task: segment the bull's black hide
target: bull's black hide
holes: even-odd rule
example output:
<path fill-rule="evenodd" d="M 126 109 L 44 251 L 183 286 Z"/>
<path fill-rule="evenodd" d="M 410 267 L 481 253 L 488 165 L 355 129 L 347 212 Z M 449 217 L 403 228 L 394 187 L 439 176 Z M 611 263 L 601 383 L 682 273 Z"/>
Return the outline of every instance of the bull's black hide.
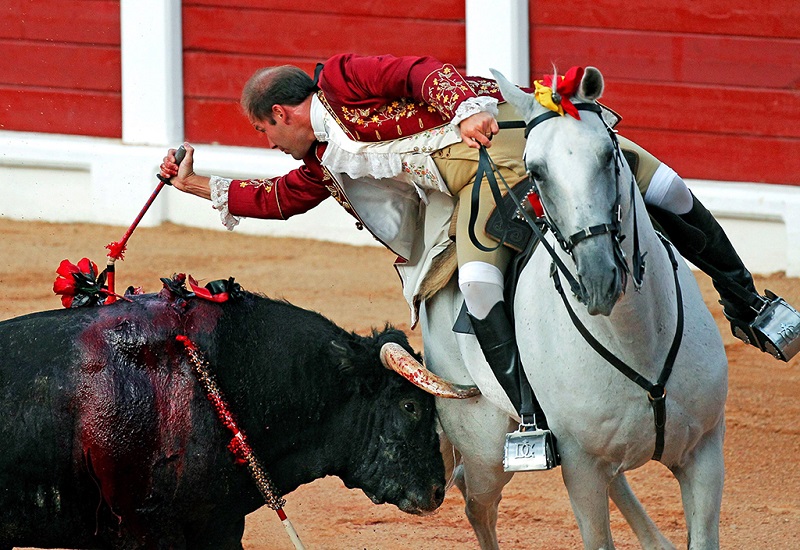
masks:
<path fill-rule="evenodd" d="M 231 436 L 220 424 L 192 372 L 178 334 L 188 335 L 205 354 L 253 448 L 283 494 L 326 474 L 339 476 L 348 487 L 360 487 L 374 502 L 390 502 L 411 513 L 432 510 L 443 501 L 444 470 L 434 427 L 434 399 L 381 365 L 378 354 L 382 344 L 392 340 L 408 347 L 404 334 L 391 328 L 367 338 L 349 333 L 318 314 L 250 293 L 221 305 L 194 299 L 185 301 L 165 291 L 158 295 L 133 296 L 133 301 L 100 307 L 42 312 L 0 322 L 0 550 L 18 546 L 85 548 L 240 548 L 245 515 L 264 503 L 246 470 L 225 447 Z"/>

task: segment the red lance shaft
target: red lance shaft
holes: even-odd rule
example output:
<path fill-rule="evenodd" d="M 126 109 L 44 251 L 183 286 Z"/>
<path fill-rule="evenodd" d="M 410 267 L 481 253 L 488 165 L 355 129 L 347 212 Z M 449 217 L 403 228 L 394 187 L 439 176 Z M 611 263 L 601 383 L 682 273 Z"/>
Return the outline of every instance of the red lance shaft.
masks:
<path fill-rule="evenodd" d="M 109 294 L 105 302 L 107 304 L 114 303 L 117 298 L 115 295 L 115 262 L 119 259 L 124 259 L 124 254 L 128 240 L 162 189 L 166 185 L 171 185 L 169 179 L 157 174 L 160 181 L 143 207 L 134 221 L 123 236 L 120 241 L 109 243 L 106 247 L 109 251 L 107 258 L 106 270 L 107 278 L 106 282 Z M 176 164 L 180 164 L 185 157 L 186 151 L 184 147 L 180 146 L 175 154 Z"/>
<path fill-rule="evenodd" d="M 256 456 L 248 443 L 245 435 L 240 429 L 218 385 L 214 376 L 210 371 L 208 363 L 194 342 L 184 335 L 179 335 L 175 338 L 184 345 L 194 372 L 206 395 L 222 424 L 234 435 L 228 447 L 238 460 L 246 464 L 249 472 L 267 505 L 276 512 L 296 550 L 306 550 L 291 522 L 283 510 L 286 501 L 280 497 L 270 477 Z"/>

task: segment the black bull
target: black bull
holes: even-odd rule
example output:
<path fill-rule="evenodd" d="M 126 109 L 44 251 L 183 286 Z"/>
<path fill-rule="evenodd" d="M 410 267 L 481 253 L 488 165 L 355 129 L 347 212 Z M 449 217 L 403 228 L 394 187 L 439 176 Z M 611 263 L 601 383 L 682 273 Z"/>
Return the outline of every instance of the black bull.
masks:
<path fill-rule="evenodd" d="M 389 502 L 408 512 L 431 511 L 441 504 L 444 494 L 444 469 L 435 430 L 434 398 L 381 365 L 378 352 L 386 341 L 409 346 L 403 333 L 392 328 L 365 338 L 345 331 L 317 313 L 248 293 L 223 304 L 177 298 L 166 291 L 107 306 L 43 312 L 3 321 L 0 330 L 0 550 L 16 546 L 122 548 L 240 548 L 245 516 L 264 503 L 245 467 L 237 463 L 226 447 L 232 436 L 218 421 L 193 373 L 185 351 L 174 336 L 185 333 L 203 351 L 245 434 L 282 495 L 325 475 L 338 475 L 348 487 L 360 487 L 375 503 Z"/>

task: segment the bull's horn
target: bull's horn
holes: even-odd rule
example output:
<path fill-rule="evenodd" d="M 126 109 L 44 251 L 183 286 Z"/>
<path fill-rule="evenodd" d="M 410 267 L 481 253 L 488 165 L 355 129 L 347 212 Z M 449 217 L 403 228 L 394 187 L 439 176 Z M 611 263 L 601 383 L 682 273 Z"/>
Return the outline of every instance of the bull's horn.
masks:
<path fill-rule="evenodd" d="M 418 387 L 431 394 L 442 398 L 463 399 L 477 396 L 481 393 L 477 386 L 460 385 L 449 382 L 428 370 L 400 345 L 395 343 L 387 343 L 382 346 L 380 355 L 383 365 L 388 369 L 395 371 Z"/>

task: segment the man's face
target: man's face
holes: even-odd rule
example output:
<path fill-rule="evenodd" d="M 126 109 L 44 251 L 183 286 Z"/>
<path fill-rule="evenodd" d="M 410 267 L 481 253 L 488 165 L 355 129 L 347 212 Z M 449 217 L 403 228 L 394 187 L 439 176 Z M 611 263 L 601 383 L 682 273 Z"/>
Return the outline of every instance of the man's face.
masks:
<path fill-rule="evenodd" d="M 287 123 L 285 118 L 281 117 L 274 117 L 274 124 L 269 120 L 265 119 L 252 121 L 252 124 L 255 129 L 265 135 L 271 149 L 277 149 L 287 154 L 289 154 L 295 159 L 300 160 L 305 157 L 314 141 L 313 133 L 309 135 L 308 131 L 302 127 L 295 124 L 291 124 Z"/>

